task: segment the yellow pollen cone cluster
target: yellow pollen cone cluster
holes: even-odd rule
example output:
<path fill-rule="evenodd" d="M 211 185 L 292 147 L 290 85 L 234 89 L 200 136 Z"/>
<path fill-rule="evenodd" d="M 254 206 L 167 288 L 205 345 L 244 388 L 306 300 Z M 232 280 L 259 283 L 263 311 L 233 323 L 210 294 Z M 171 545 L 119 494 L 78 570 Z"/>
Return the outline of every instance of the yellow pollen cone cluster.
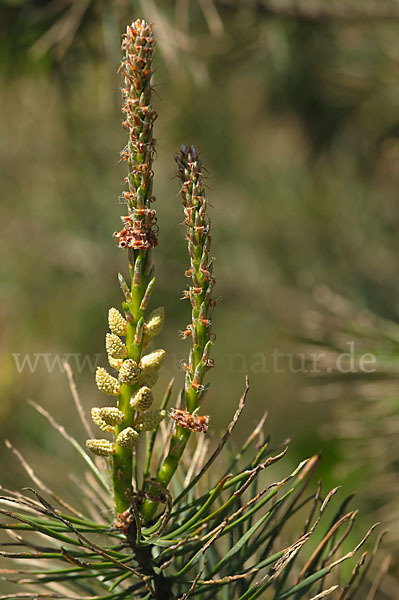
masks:
<path fill-rule="evenodd" d="M 150 408 L 153 402 L 153 394 L 150 388 L 146 386 L 142 386 L 137 392 L 131 399 L 130 402 L 131 407 L 138 411 L 144 411 Z"/>
<path fill-rule="evenodd" d="M 156 410 L 150 410 L 143 412 L 139 413 L 138 417 L 135 423 L 136 429 L 140 431 L 150 431 L 155 429 L 159 425 L 166 415 L 166 411 L 158 409 Z"/>
<path fill-rule="evenodd" d="M 86 445 L 89 450 L 98 456 L 109 456 L 115 453 L 115 448 L 113 443 L 107 440 L 103 439 L 90 439 L 86 441 Z"/>
<path fill-rule="evenodd" d="M 96 372 L 96 382 L 98 389 L 108 395 L 113 395 L 118 396 L 120 389 L 120 383 L 117 379 L 112 376 L 102 367 L 97 367 Z"/>
<path fill-rule="evenodd" d="M 145 332 L 148 336 L 152 338 L 156 336 L 160 333 L 162 329 L 164 324 L 165 316 L 164 307 L 160 307 L 151 312 L 145 324 Z"/>
<path fill-rule="evenodd" d="M 127 328 L 127 321 L 117 309 L 113 307 L 109 309 L 108 316 L 108 322 L 110 330 L 112 333 L 118 336 L 125 336 Z"/>
<path fill-rule="evenodd" d="M 126 359 L 123 363 L 119 371 L 119 381 L 126 384 L 131 385 L 135 384 L 139 380 L 140 370 L 137 364 L 134 360 L 130 359 Z"/>
<path fill-rule="evenodd" d="M 121 359 L 127 357 L 127 349 L 125 345 L 120 338 L 116 335 L 112 333 L 106 333 L 106 349 L 109 356 L 114 359 Z"/>
<path fill-rule="evenodd" d="M 127 448 L 133 448 L 137 444 L 139 437 L 138 432 L 131 427 L 127 427 L 120 432 L 116 439 L 116 442 L 119 446 Z"/>

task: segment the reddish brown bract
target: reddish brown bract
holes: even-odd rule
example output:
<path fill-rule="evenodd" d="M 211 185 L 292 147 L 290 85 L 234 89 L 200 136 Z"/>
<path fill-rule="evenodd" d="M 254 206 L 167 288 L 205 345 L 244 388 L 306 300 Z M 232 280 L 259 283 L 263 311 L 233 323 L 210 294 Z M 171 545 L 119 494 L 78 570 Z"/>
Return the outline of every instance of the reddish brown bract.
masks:
<path fill-rule="evenodd" d="M 132 215 L 122 217 L 122 221 L 124 222 L 124 227 L 118 232 L 114 232 L 113 237 L 118 238 L 119 248 L 147 249 L 155 247 L 157 244 L 157 239 L 156 234 L 157 230 L 156 219 L 156 210 L 144 209 L 136 209 L 137 216 L 145 215 L 143 219 L 137 219 Z"/>
<path fill-rule="evenodd" d="M 177 422 L 181 427 L 186 428 L 192 431 L 206 433 L 208 429 L 209 416 L 195 416 L 185 410 L 174 408 L 170 409 L 169 416 Z"/>

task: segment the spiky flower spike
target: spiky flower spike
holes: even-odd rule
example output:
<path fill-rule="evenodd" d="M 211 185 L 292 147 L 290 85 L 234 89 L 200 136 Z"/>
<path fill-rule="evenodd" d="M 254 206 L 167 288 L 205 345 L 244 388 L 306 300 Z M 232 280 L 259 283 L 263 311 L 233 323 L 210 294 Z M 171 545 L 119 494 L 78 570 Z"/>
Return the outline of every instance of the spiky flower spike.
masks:
<path fill-rule="evenodd" d="M 210 253 L 211 240 L 209 219 L 206 212 L 207 204 L 202 178 L 201 162 L 197 150 L 193 147 L 182 146 L 179 154 L 175 156 L 178 176 L 181 182 L 181 190 L 187 231 L 186 236 L 191 267 L 186 271 L 186 276 L 191 280 L 189 288 L 184 292 L 184 297 L 190 300 L 192 311 L 192 319 L 182 337 L 191 337 L 192 343 L 188 364 L 184 366 L 186 372 L 184 397 L 187 410 L 179 411 L 187 416 L 183 422 L 176 419 L 178 424 L 170 444 L 169 453 L 158 471 L 157 482 L 165 488 L 175 472 L 191 432 L 206 432 L 208 417 L 191 417 L 199 406 L 204 389 L 203 382 L 206 371 L 214 365 L 213 360 L 209 357 L 211 346 L 211 314 L 216 302 L 211 298 L 215 281 L 212 275 L 212 257 Z M 145 499 L 141 508 L 142 514 L 147 521 L 153 517 L 157 508 L 157 502 Z M 197 424 L 201 418 L 201 427 Z M 186 423 L 192 424 L 189 428 Z"/>
<path fill-rule="evenodd" d="M 206 213 L 207 204 L 202 179 L 201 162 L 199 155 L 194 146 L 188 147 L 182 145 L 179 155 L 175 156 L 178 167 L 177 173 L 181 182 L 181 190 L 187 231 L 186 236 L 190 261 L 190 269 L 186 272 L 186 276 L 191 279 L 191 284 L 185 292 L 184 297 L 190 300 L 192 311 L 192 321 L 187 327 L 186 331 L 190 332 L 192 340 L 192 350 L 186 370 L 185 395 L 186 406 L 191 413 L 197 408 L 203 390 L 202 383 L 205 372 L 214 365 L 213 360 L 209 356 L 211 344 L 211 314 L 216 302 L 212 298 L 212 292 L 215 281 L 212 275 L 212 267 L 213 259 L 210 253 L 211 239 L 210 234 L 210 223 Z"/>
<path fill-rule="evenodd" d="M 121 158 L 127 161 L 128 174 L 125 180 L 129 189 L 122 194 L 126 203 L 127 215 L 122 216 L 123 226 L 122 231 L 114 233 L 120 248 L 127 248 L 131 285 L 127 283 L 122 275 L 117 276 L 125 299 L 122 305 L 125 317 L 115 308 L 109 309 L 108 320 L 111 333 L 106 334 L 106 346 L 110 365 L 119 371 L 118 379 L 111 376 L 102 367 L 97 370 L 96 379 L 98 387 L 104 392 L 118 396 L 118 408 L 94 409 L 93 418 L 100 428 L 114 433 L 115 443 L 98 440 L 88 440 L 87 445 L 94 453 L 113 454 L 112 468 L 115 508 L 116 515 L 120 515 L 129 508 L 132 495 L 133 454 L 132 449 L 137 444 L 139 435 L 133 428 L 136 417 L 136 410 L 143 411 L 151 405 L 153 398 L 150 388 L 155 383 L 160 365 L 166 354 L 162 349 L 142 357 L 144 338 L 158 334 L 163 323 L 163 310 L 159 309 L 147 316 L 147 310 L 154 285 L 153 269 L 151 261 L 151 249 L 157 245 L 156 213 L 152 206 L 152 164 L 154 151 L 153 126 L 156 114 L 151 105 L 151 70 L 154 42 L 151 27 L 143 21 L 137 20 L 128 27 L 122 43 L 123 57 L 121 67 L 124 76 L 123 99 L 124 127 L 128 133 L 127 145 L 121 153 Z M 125 337 L 123 342 L 119 336 Z"/>
<path fill-rule="evenodd" d="M 129 26 L 123 38 L 122 47 L 124 54 L 121 66 L 126 86 L 121 90 L 124 103 L 122 110 L 126 115 L 122 125 L 128 132 L 128 142 L 120 157 L 128 162 L 128 175 L 126 179 L 128 190 L 122 194 L 128 209 L 128 215 L 122 217 L 123 227 L 121 231 L 113 233 L 121 248 L 142 249 L 151 249 L 157 245 L 156 212 L 150 206 L 152 199 L 152 166 L 154 150 L 153 131 L 153 123 L 157 116 L 151 105 L 151 71 L 154 42 L 151 26 L 144 21 L 137 20 Z"/>

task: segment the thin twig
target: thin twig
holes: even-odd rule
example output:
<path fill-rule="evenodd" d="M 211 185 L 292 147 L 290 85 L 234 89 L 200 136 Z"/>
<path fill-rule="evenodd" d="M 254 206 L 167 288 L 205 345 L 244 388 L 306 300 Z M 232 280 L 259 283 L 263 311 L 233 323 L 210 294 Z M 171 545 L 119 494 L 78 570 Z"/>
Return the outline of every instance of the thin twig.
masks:
<path fill-rule="evenodd" d="M 335 585 L 330 588 L 319 593 L 315 596 L 314 596 L 309 600 L 319 600 L 329 595 L 334 591 L 338 589 L 339 589 L 339 585 Z"/>
<path fill-rule="evenodd" d="M 207 560 L 205 560 L 203 566 L 193 581 L 191 586 L 188 591 L 181 596 L 178 600 L 187 600 L 193 591 L 194 591 L 197 584 L 201 576 L 207 565 Z"/>
<path fill-rule="evenodd" d="M 83 515 L 69 504 L 53 492 L 35 473 L 33 469 L 25 459 L 22 455 L 19 450 L 14 447 L 9 440 L 5 440 L 5 444 L 8 449 L 12 451 L 19 461 L 24 469 L 35 484 L 44 492 L 48 494 L 56 501 L 62 506 L 68 510 L 76 516 L 82 517 Z"/>
<path fill-rule="evenodd" d="M 237 580 L 244 579 L 253 574 L 259 571 L 259 568 L 254 567 L 247 572 L 234 575 L 228 575 L 220 579 L 201 580 L 198 582 L 202 585 L 214 585 L 218 584 L 218 585 L 226 583 L 230 583 Z"/>
<path fill-rule="evenodd" d="M 90 423 L 87 418 L 82 404 L 80 399 L 74 379 L 72 370 L 69 363 L 67 361 L 63 361 L 63 366 L 68 378 L 69 386 L 73 399 L 82 423 L 89 437 L 93 439 L 94 434 Z"/>
<path fill-rule="evenodd" d="M 32 400 L 28 399 L 28 403 L 50 422 L 51 425 L 73 446 L 87 463 L 90 467 L 107 492 L 111 492 L 109 486 L 104 478 L 102 474 L 74 437 L 68 434 L 64 427 L 56 422 L 50 413 L 41 406 Z"/>
<path fill-rule="evenodd" d="M 362 539 L 356 547 L 350 552 L 346 554 L 342 557 L 329 565 L 328 566 L 328 567 L 330 571 L 336 566 L 348 559 L 352 558 L 366 541 L 371 534 L 374 530 L 379 524 L 380 523 L 376 523 L 370 528 Z"/>
<path fill-rule="evenodd" d="M 355 582 L 359 575 L 360 571 L 361 568 L 364 563 L 367 556 L 367 552 L 364 552 L 361 557 L 359 561 L 358 561 L 353 569 L 351 577 L 349 581 L 342 591 L 341 596 L 340 594 L 339 600 L 344 600 L 353 584 Z"/>
<path fill-rule="evenodd" d="M 303 535 L 307 532 L 314 515 L 318 504 L 320 499 L 322 489 L 322 485 L 321 481 L 319 481 L 316 493 L 314 497 L 314 499 L 311 510 L 305 523 L 305 525 L 302 533 Z"/>
<path fill-rule="evenodd" d="M 384 576 L 389 569 L 392 560 L 391 556 L 387 555 L 381 565 L 379 570 L 375 578 L 374 578 L 372 586 L 365 600 L 374 600 L 375 595 Z"/>
<path fill-rule="evenodd" d="M 132 573 L 137 577 L 142 580 L 143 583 L 152 594 L 153 591 L 149 582 L 149 578 L 130 566 L 121 562 L 113 557 L 101 547 L 95 544 L 75 528 L 70 521 L 61 515 L 39 494 L 35 490 L 31 489 L 31 491 L 39 501 L 49 512 L 55 519 L 60 521 L 66 525 L 75 535 L 80 543 L 85 547 L 95 552 L 105 558 L 119 567 Z"/>
<path fill-rule="evenodd" d="M 197 469 L 198 462 L 203 452 L 203 447 L 208 445 L 208 442 L 206 436 L 200 436 L 198 439 L 196 448 L 193 456 L 190 460 L 189 467 L 183 484 L 185 488 L 189 484 L 193 474 Z"/>
<path fill-rule="evenodd" d="M 347 537 L 351 531 L 358 513 L 358 511 L 352 511 L 352 515 L 346 528 L 344 532 L 341 536 L 333 545 L 327 556 L 323 561 L 321 565 L 323 568 L 329 560 L 331 560 L 334 555 L 341 546 L 343 542 Z M 333 532 L 333 539 L 334 537 L 336 532 Z"/>
<path fill-rule="evenodd" d="M 268 415 L 268 411 L 265 411 L 261 418 L 254 429 L 249 436 L 243 445 L 243 451 L 247 449 L 247 448 L 254 439 L 259 436 L 260 439 L 257 446 L 261 446 L 263 442 L 263 438 L 262 434 L 263 426 L 266 420 Z"/>
<path fill-rule="evenodd" d="M 324 549 L 327 543 L 334 534 L 338 531 L 342 524 L 349 520 L 352 521 L 356 518 L 357 512 L 353 511 L 345 515 L 337 522 L 333 526 L 324 537 L 316 548 L 311 556 L 301 571 L 295 583 L 295 585 L 299 583 L 307 574 L 311 569 L 312 566 L 317 563 L 318 558 Z"/>

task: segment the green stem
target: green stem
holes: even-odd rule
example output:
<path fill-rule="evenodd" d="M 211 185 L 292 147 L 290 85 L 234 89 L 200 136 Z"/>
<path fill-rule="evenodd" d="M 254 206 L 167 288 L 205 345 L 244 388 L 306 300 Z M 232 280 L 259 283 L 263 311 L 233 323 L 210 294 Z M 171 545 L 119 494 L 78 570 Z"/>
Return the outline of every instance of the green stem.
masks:
<path fill-rule="evenodd" d="M 126 335 L 126 344 L 128 352 L 128 357 L 139 363 L 142 352 L 142 341 L 136 346 L 135 337 L 137 324 L 144 316 L 145 311 L 140 308 L 147 286 L 148 280 L 147 257 L 148 252 L 143 250 L 129 254 L 131 279 L 131 299 L 126 307 L 132 316 L 132 322 L 128 324 Z M 133 490 L 132 480 L 133 476 L 133 449 L 122 447 L 115 442 L 115 452 L 113 456 L 112 471 L 115 511 L 118 516 L 130 507 Z M 115 440 L 121 431 L 127 427 L 131 427 L 133 423 L 135 412 L 130 405 L 130 399 L 139 388 L 139 384 L 132 385 L 122 384 L 118 399 L 118 407 L 125 415 L 123 422 L 115 427 Z M 136 264 L 136 269 L 131 266 Z M 134 280 L 135 272 L 136 283 Z"/>
<path fill-rule="evenodd" d="M 113 481 L 115 509 L 116 515 L 124 512 L 129 507 L 130 503 L 128 495 L 132 493 L 132 450 L 128 448 L 123 448 L 115 443 L 115 453 L 113 456 Z M 121 388 L 121 392 L 118 398 L 118 407 L 125 414 L 125 418 L 122 424 L 118 425 L 115 429 L 115 437 L 130 423 L 133 416 L 129 413 L 133 412 L 129 404 L 131 394 L 130 390 L 131 386 L 123 385 Z"/>
<path fill-rule="evenodd" d="M 151 432 L 147 432 L 146 457 L 145 461 L 145 465 L 143 475 L 143 480 L 149 478 L 150 474 L 150 468 L 153 451 L 156 437 L 158 432 L 159 426 Z M 161 403 L 160 408 L 162 410 L 166 409 L 168 403 L 170 399 L 174 382 L 174 378 L 173 377 L 169 383 Z M 145 488 L 145 480 L 143 483 L 143 491 Z"/>
<path fill-rule="evenodd" d="M 159 469 L 157 475 L 157 482 L 166 488 L 173 476 L 177 468 L 191 433 L 190 430 L 177 426 L 171 441 L 168 455 Z M 143 502 L 140 509 L 144 519 L 144 521 L 148 523 L 154 516 L 157 510 L 159 503 L 147 497 Z M 154 487 L 149 490 L 149 495 L 156 495 L 159 493 L 159 489 Z"/>

